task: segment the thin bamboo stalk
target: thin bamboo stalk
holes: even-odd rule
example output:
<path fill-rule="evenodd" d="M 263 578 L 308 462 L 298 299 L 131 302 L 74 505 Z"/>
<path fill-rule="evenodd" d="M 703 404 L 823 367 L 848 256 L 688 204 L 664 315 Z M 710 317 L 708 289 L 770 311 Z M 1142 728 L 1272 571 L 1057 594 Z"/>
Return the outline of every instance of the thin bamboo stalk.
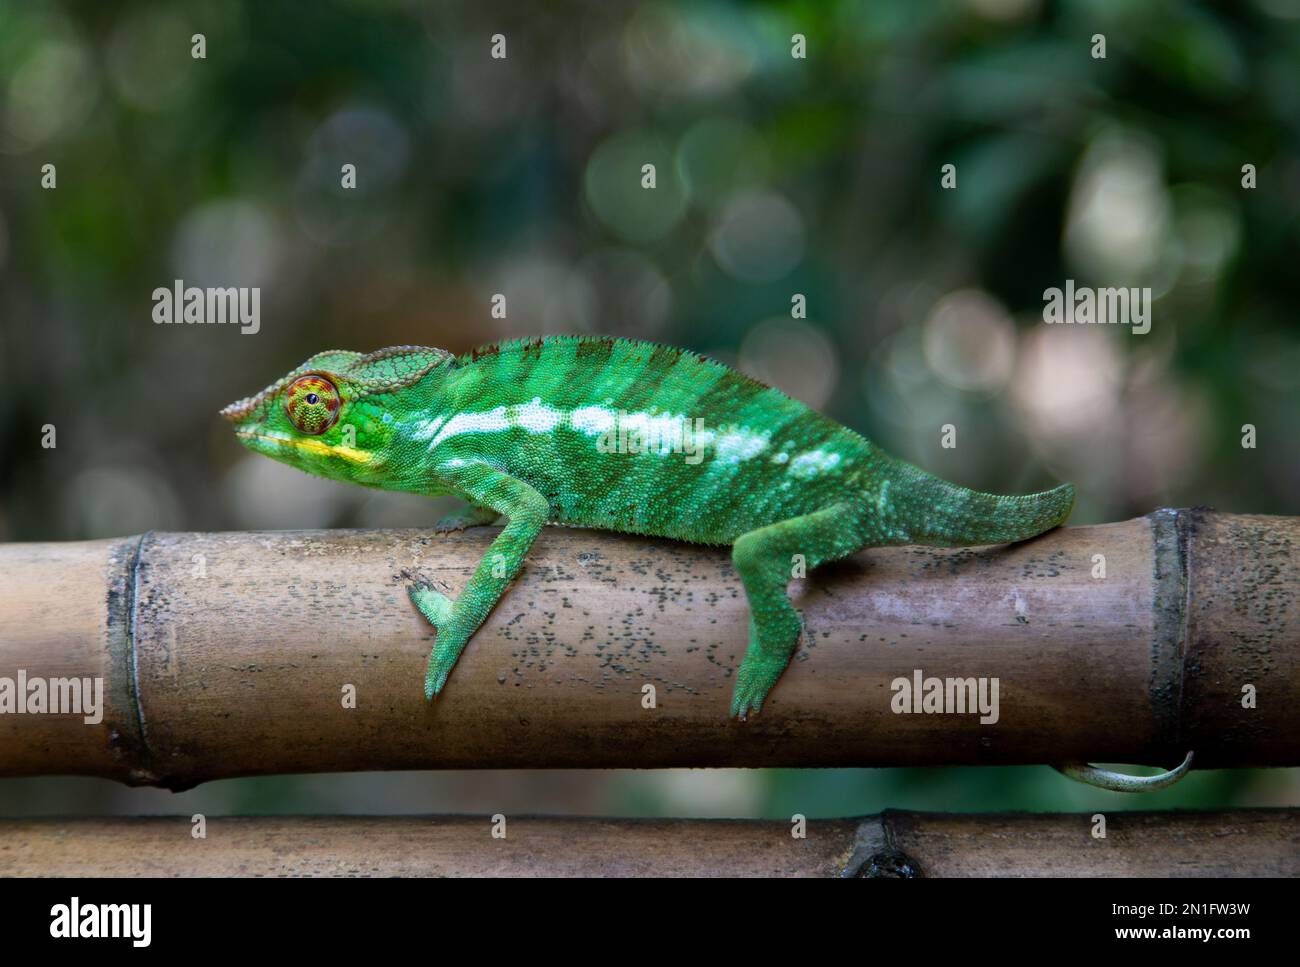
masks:
<path fill-rule="evenodd" d="M 790 876 L 794 877 L 1149 876 L 1295 876 L 1300 874 L 1300 811 L 1279 809 L 1197 813 L 1113 813 L 1107 819 L 1103 838 L 1094 815 L 1001 814 L 965 815 L 893 812 L 857 819 L 807 820 L 802 839 L 794 836 L 795 822 L 728 820 L 645 820 L 520 817 L 308 817 L 208 818 L 203 839 L 195 839 L 191 816 L 60 820 L 0 820 L 0 876 Z"/>
<path fill-rule="evenodd" d="M 791 585 L 807 626 L 806 640 L 760 715 L 743 724 L 727 719 L 728 698 L 746 638 L 746 601 L 725 550 L 588 531 L 548 529 L 539 540 L 522 575 L 470 643 L 441 698 L 427 706 L 420 685 L 433 634 L 402 590 L 413 574 L 458 593 L 494 533 L 486 528 L 442 537 L 419 531 L 167 533 L 98 542 L 0 545 L 0 677 L 99 677 L 104 685 L 103 719 L 93 725 L 74 715 L 0 714 L 0 775 L 86 774 L 181 789 L 214 778 L 266 773 L 472 767 L 872 766 L 1059 762 L 1068 759 L 1172 765 L 1193 749 L 1198 767 L 1300 765 L 1300 570 L 1291 549 L 1300 541 L 1300 519 L 1164 510 L 1123 523 L 1062 529 L 1023 544 L 979 549 L 872 549 Z M 976 714 L 896 713 L 894 682 L 922 676 L 998 679 L 999 709 L 995 724 Z"/>

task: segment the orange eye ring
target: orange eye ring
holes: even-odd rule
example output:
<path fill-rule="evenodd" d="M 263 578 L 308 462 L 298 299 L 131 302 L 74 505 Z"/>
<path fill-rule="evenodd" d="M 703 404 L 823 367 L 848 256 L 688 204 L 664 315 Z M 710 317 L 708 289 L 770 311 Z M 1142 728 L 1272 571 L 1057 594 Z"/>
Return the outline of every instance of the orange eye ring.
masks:
<path fill-rule="evenodd" d="M 335 386 L 329 379 L 319 375 L 304 375 L 293 381 L 285 391 L 284 406 L 286 414 L 296 429 L 307 435 L 322 435 L 337 421 L 341 406 L 341 399 Z"/>

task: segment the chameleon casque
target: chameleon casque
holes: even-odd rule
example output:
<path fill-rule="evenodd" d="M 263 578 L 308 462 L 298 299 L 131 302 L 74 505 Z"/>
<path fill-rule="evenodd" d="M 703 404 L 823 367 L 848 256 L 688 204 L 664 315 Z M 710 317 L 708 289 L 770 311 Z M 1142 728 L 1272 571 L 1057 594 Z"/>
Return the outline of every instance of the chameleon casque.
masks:
<path fill-rule="evenodd" d="M 424 685 L 429 700 L 442 690 L 462 650 L 514 579 L 543 525 L 570 524 L 730 547 L 750 608 L 749 645 L 737 674 L 730 712 L 741 719 L 758 712 L 799 644 L 802 626 L 787 594 L 793 556 L 801 554 L 809 569 L 864 549 L 888 545 L 964 546 L 1021 541 L 1062 524 L 1074 503 L 1070 484 L 1027 496 L 996 496 L 956 486 L 886 454 L 868 439 L 776 390 L 705 357 L 677 348 L 616 338 L 571 336 L 505 341 L 460 356 L 429 347 L 399 346 L 372 352 L 320 352 L 258 394 L 222 409 L 244 446 L 318 476 L 390 490 L 462 497 L 469 507 L 439 522 L 440 531 L 508 520 L 455 601 L 422 583 L 407 587 L 414 604 L 437 631 Z M 1069 774 L 1105 786 L 1104 779 L 1077 766 Z"/>

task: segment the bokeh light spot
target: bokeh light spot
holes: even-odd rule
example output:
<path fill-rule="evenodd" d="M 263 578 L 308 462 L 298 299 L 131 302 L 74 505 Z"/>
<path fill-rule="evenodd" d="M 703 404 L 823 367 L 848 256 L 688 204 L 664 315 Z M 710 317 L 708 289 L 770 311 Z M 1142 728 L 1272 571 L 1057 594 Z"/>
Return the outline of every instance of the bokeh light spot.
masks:
<path fill-rule="evenodd" d="M 805 232 L 802 216 L 786 198 L 775 193 L 757 192 L 738 196 L 726 205 L 718 217 L 709 240 L 711 249 L 720 266 L 733 277 L 749 282 L 766 282 L 778 280 L 788 274 L 803 258 L 805 247 Z"/>
<path fill-rule="evenodd" d="M 585 179 L 586 196 L 592 209 L 604 224 L 623 239 L 634 242 L 654 241 L 667 235 L 680 221 L 685 207 L 685 192 L 674 165 L 671 152 L 661 140 L 648 133 L 633 131 L 613 136 L 598 147 L 588 162 Z M 654 164 L 655 187 L 643 187 L 643 165 Z"/>

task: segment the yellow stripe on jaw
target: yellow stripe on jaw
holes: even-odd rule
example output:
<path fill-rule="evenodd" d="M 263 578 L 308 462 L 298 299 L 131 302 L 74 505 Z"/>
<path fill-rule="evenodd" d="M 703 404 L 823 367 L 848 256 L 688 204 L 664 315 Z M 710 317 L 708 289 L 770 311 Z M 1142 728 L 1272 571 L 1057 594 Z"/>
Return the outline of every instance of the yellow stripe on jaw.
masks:
<path fill-rule="evenodd" d="M 292 439 L 247 432 L 237 432 L 238 436 L 258 439 L 284 445 L 292 446 L 316 454 L 337 456 L 355 463 L 369 463 L 373 455 L 369 452 L 342 445 L 330 445 L 319 440 L 307 438 Z"/>

